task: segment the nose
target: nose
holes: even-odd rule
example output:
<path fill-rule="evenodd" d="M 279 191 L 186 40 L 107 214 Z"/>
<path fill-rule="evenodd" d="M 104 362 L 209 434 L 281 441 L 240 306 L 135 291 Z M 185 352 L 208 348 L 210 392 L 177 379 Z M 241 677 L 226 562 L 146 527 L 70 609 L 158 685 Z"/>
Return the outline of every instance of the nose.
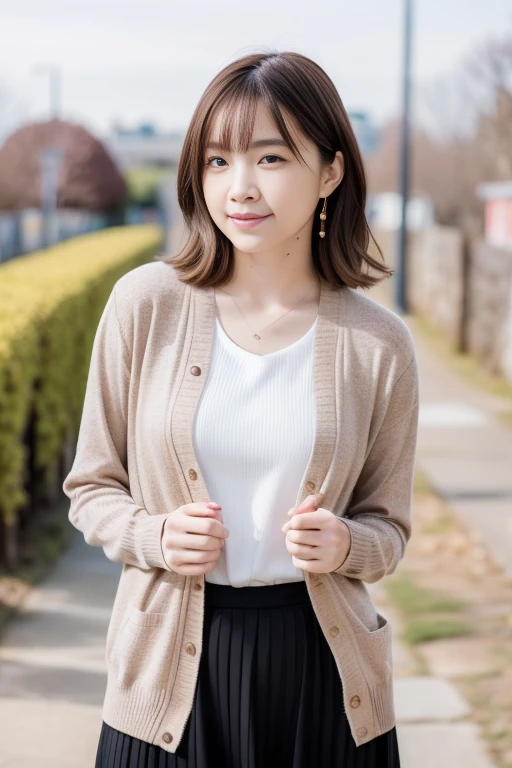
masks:
<path fill-rule="evenodd" d="M 255 200 L 259 198 L 259 192 L 254 180 L 251 170 L 247 164 L 243 163 L 234 164 L 231 176 L 230 197 L 232 201 L 240 202 L 249 199 Z"/>

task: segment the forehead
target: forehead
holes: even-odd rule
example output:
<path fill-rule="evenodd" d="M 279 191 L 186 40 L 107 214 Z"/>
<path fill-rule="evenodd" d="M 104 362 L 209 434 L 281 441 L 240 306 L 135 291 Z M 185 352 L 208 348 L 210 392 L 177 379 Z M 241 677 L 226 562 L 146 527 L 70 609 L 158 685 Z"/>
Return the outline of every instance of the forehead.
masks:
<path fill-rule="evenodd" d="M 242 100 L 232 102 L 219 107 L 214 114 L 207 129 L 204 143 L 205 149 L 216 149 L 233 152 L 246 152 L 251 149 L 269 146 L 276 146 L 287 147 L 294 153 L 294 143 L 299 153 L 298 144 L 307 150 L 307 140 L 284 109 L 279 109 L 279 113 L 286 126 L 286 130 L 281 132 L 271 112 L 260 99 Z"/>

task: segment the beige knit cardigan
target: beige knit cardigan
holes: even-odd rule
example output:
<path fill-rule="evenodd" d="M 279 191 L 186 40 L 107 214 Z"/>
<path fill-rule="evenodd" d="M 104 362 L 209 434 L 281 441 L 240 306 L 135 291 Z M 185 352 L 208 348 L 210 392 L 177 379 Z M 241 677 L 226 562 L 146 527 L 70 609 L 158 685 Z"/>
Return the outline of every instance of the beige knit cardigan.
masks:
<path fill-rule="evenodd" d="M 94 340 L 75 459 L 62 487 L 70 502 L 69 519 L 90 545 L 101 546 L 109 559 L 123 564 L 106 640 L 107 681 L 102 718 L 114 728 L 175 753 L 192 707 L 202 645 L 205 576 L 183 576 L 173 571 L 164 560 L 160 537 L 165 519 L 181 504 L 211 500 L 193 448 L 192 429 L 195 411 L 209 372 L 215 317 L 214 289 L 193 287 L 181 282 L 173 266 L 157 260 L 130 270 L 117 281 L 106 303 Z M 365 585 L 394 572 L 412 532 L 410 517 L 418 416 L 418 373 L 412 337 L 404 321 L 357 289 L 333 287 L 322 279 L 314 351 L 316 426 L 313 450 L 296 499 L 297 506 L 312 492 L 324 494 L 320 505 L 345 519 L 351 534 L 350 552 L 337 571 L 319 574 L 304 572 L 306 584 L 318 621 L 332 651 L 343 686 L 345 711 L 357 747 L 394 727 L 391 625 L 375 608 Z"/>

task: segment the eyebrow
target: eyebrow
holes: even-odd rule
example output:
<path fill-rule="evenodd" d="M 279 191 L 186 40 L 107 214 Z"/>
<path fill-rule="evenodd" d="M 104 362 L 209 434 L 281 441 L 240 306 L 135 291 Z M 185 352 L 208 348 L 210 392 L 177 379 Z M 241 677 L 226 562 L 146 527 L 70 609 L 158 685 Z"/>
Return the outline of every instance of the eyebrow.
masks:
<path fill-rule="evenodd" d="M 250 146 L 251 149 L 260 147 L 269 146 L 273 146 L 277 145 L 282 146 L 288 146 L 284 139 L 279 137 L 271 138 L 260 139 L 253 142 Z M 217 142 L 210 141 L 205 148 L 208 149 L 222 149 L 221 143 Z"/>

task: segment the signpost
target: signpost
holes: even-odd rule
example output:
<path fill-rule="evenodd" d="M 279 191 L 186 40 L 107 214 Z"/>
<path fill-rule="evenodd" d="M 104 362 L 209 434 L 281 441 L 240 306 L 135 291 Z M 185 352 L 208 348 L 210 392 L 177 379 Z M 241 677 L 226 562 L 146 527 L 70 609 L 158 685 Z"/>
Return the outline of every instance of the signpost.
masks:
<path fill-rule="evenodd" d="M 400 184 L 401 206 L 401 219 L 399 231 L 398 245 L 395 300 L 398 312 L 404 313 L 408 311 L 406 291 L 407 276 L 406 271 L 407 229 L 407 206 L 409 191 L 409 123 L 410 101 L 410 75 L 412 12 L 412 0 L 404 0 L 404 52 L 403 75 L 403 97 L 401 143 L 400 148 Z"/>
<path fill-rule="evenodd" d="M 41 194 L 42 230 L 42 243 L 43 247 L 47 247 L 55 243 L 58 238 L 58 224 L 56 214 L 57 207 L 58 177 L 59 171 L 63 158 L 63 154 L 59 149 L 50 147 L 42 151 L 40 159 L 41 163 Z"/>

